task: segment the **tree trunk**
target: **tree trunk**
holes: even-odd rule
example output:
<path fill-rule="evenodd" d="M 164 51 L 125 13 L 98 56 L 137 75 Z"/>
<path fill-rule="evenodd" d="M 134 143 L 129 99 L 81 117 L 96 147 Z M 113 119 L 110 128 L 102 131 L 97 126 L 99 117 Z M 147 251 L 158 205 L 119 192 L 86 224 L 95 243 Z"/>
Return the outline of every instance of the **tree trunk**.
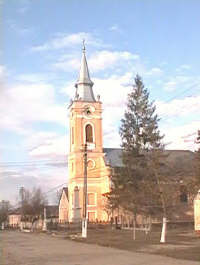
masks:
<path fill-rule="evenodd" d="M 154 172 L 156 177 L 157 183 L 159 190 L 162 204 L 163 216 L 162 229 L 160 242 L 163 243 L 167 242 L 166 241 L 166 236 L 167 220 L 166 215 L 167 217 L 166 205 L 164 196 L 162 187 L 160 181 L 159 177 L 157 173 L 156 167 L 154 165 Z"/>
<path fill-rule="evenodd" d="M 134 218 L 133 221 L 133 240 L 136 240 L 136 223 Z"/>
<path fill-rule="evenodd" d="M 163 217 L 162 228 L 161 236 L 160 243 L 165 243 L 166 241 L 166 237 L 167 223 L 167 218 L 165 217 Z"/>

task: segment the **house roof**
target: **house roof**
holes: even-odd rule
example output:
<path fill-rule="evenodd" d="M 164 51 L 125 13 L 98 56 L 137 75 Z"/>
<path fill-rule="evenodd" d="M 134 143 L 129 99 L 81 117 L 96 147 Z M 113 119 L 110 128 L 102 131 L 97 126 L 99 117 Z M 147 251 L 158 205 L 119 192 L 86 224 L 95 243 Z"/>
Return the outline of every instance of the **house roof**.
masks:
<path fill-rule="evenodd" d="M 13 209 L 9 210 L 9 215 L 21 215 L 21 208 L 15 208 L 17 209 Z"/>
<path fill-rule="evenodd" d="M 165 163 L 169 165 L 168 172 L 168 176 L 170 173 L 170 172 L 174 174 L 175 172 L 176 174 L 177 175 L 182 175 L 182 174 L 186 175 L 190 175 L 193 173 L 194 169 L 194 158 L 195 154 L 192 152 L 188 150 L 165 150 L 164 152 L 166 156 L 165 161 L 167 162 Z"/>
<path fill-rule="evenodd" d="M 68 187 L 64 187 L 63 190 L 68 200 Z"/>
<path fill-rule="evenodd" d="M 105 161 L 106 165 L 108 165 L 112 167 L 122 167 L 124 166 L 122 160 L 122 149 L 120 148 L 103 148 L 103 152 L 105 153 Z"/>
<path fill-rule="evenodd" d="M 191 172 L 192 174 L 194 168 L 193 163 L 194 157 L 194 153 L 188 150 L 165 150 L 164 153 L 165 157 L 163 163 L 166 166 L 163 166 L 163 171 L 168 175 L 174 175 L 176 172 L 176 175 L 191 175 Z M 122 156 L 123 150 L 120 148 L 104 148 L 103 151 L 105 153 L 105 157 L 104 157 L 106 165 L 113 167 L 123 167 L 124 165 L 122 160 Z"/>
<path fill-rule="evenodd" d="M 59 201 L 58 205 L 60 205 L 60 201 L 62 197 L 63 192 L 64 192 L 67 198 L 67 200 L 69 200 L 68 195 L 68 187 L 63 187 L 62 192 L 61 192 Z"/>

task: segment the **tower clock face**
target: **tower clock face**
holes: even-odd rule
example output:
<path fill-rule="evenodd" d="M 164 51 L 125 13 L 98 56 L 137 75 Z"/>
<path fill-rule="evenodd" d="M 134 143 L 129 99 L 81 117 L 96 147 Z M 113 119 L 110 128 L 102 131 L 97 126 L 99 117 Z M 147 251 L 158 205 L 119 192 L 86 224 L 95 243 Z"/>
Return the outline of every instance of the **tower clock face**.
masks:
<path fill-rule="evenodd" d="M 92 106 L 85 106 L 84 111 L 85 115 L 89 116 L 93 115 L 92 114 L 95 110 L 96 109 Z"/>

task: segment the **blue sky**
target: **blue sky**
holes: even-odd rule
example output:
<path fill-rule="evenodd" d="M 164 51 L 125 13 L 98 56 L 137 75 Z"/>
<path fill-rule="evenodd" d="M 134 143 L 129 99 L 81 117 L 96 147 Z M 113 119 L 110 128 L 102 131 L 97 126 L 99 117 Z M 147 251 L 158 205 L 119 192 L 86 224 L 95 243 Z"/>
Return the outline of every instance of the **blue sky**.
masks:
<path fill-rule="evenodd" d="M 151 100 L 155 100 L 158 114 L 161 118 L 160 129 L 165 135 L 165 141 L 170 149 L 187 149 L 194 150 L 195 146 L 194 141 L 200 121 L 200 60 L 199 56 L 200 38 L 199 30 L 200 26 L 200 2 L 196 0 L 185 1 L 181 0 L 134 0 L 100 0 L 93 1 L 59 0 L 11 0 L 0 3 L 2 10 L 2 32 L 0 75 L 1 93 L 0 97 L 1 137 L 0 148 L 1 152 L 0 161 L 1 176 L 0 183 L 0 199 L 15 199 L 20 186 L 30 187 L 40 186 L 46 191 L 67 181 L 68 123 L 68 115 L 67 108 L 69 101 L 74 95 L 74 84 L 77 78 L 80 65 L 82 39 L 86 40 L 87 57 L 95 94 L 100 94 L 103 102 L 104 111 L 103 122 L 105 147 L 117 147 L 121 145 L 118 131 L 120 120 L 124 113 L 126 97 L 136 73 L 141 75 L 147 88 L 149 88 Z"/>

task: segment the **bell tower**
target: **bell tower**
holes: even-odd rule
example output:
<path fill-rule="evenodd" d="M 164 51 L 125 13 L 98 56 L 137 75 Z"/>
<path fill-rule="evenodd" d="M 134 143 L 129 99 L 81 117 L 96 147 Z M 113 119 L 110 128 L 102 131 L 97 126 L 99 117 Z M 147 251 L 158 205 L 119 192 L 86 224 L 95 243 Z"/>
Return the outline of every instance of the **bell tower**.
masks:
<path fill-rule="evenodd" d="M 91 81 L 86 58 L 85 46 L 83 42 L 82 56 L 79 77 L 75 85 L 76 89 L 74 99 L 73 99 L 69 108 L 70 130 L 70 152 L 68 158 L 68 180 L 69 202 L 69 220 L 73 221 L 75 214 L 77 217 L 77 211 L 80 211 L 80 219 L 82 215 L 83 205 L 83 194 L 84 172 L 84 148 L 87 143 L 87 177 L 88 195 L 87 199 L 88 211 L 87 215 L 89 220 L 94 221 L 97 219 L 102 221 L 102 193 L 106 192 L 108 183 L 104 180 L 109 178 L 107 172 L 104 160 L 102 136 L 102 104 L 99 96 L 95 99 L 93 92 L 93 82 Z M 78 200 L 74 197 L 78 190 Z"/>

